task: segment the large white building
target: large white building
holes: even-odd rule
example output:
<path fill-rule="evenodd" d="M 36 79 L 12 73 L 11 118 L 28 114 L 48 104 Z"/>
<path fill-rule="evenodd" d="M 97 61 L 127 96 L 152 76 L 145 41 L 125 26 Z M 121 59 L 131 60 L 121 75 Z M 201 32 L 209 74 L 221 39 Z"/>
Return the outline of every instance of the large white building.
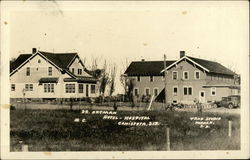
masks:
<path fill-rule="evenodd" d="M 66 98 L 73 98 L 94 97 L 98 96 L 97 79 L 90 75 L 77 53 L 52 53 L 40 51 L 33 47 L 32 54 L 22 54 L 11 64 L 10 68 L 11 100 L 21 99 L 22 98 L 43 100 L 44 99 L 55 99 L 60 100 Z"/>

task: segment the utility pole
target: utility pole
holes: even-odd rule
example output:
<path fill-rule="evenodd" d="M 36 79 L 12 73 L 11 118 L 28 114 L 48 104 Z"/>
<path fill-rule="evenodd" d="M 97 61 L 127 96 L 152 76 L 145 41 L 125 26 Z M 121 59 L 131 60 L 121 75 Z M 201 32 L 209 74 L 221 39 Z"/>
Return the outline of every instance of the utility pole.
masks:
<path fill-rule="evenodd" d="M 164 53 L 164 84 L 165 90 L 164 88 L 165 92 L 165 109 L 167 106 L 167 76 L 166 63 L 166 56 Z"/>

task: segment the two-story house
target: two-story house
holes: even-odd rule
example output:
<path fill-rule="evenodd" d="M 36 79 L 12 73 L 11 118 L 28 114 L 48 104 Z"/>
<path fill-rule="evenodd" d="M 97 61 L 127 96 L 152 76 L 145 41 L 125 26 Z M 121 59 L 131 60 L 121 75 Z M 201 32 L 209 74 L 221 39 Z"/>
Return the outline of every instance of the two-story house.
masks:
<path fill-rule="evenodd" d="M 11 94 L 10 96 L 12 100 L 17 99 L 25 98 L 30 99 L 54 99 L 75 98 L 92 97 L 96 97 L 98 93 L 98 90 L 96 86 L 97 80 L 91 75 L 87 73 L 85 67 L 77 53 L 52 53 L 40 51 L 33 47 L 32 54 L 21 54 L 10 66 L 10 80 Z"/>
<path fill-rule="evenodd" d="M 164 61 L 150 61 L 132 62 L 125 72 L 129 78 L 132 78 L 136 80 L 134 91 L 134 95 L 142 96 L 152 92 L 155 96 L 163 98 L 165 95 L 164 73 L 167 72 L 167 74 L 165 77 L 167 81 L 167 101 L 170 103 L 183 103 L 187 104 L 192 103 L 196 99 L 203 103 L 212 101 L 219 100 L 223 97 L 235 94 L 239 94 L 239 85 L 235 83 L 234 79 L 235 73 L 230 70 L 219 63 L 202 59 L 186 56 L 184 51 L 180 51 L 180 59 L 175 61 L 166 61 L 166 68 L 164 69 Z M 152 69 L 156 73 L 152 74 Z M 153 80 L 158 79 L 155 81 Z"/>

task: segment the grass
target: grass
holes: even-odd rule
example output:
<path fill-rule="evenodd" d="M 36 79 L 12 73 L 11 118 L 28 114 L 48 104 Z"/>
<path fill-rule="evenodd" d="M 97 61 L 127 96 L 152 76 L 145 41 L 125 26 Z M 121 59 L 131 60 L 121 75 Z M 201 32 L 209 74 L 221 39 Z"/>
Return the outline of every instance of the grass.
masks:
<path fill-rule="evenodd" d="M 23 110 L 11 110 L 10 123 L 10 151 L 20 151 L 21 147 L 20 140 L 24 144 L 29 144 L 29 151 L 115 151 L 133 151 L 166 150 L 166 127 L 161 125 L 152 127 L 137 127 L 118 126 L 117 121 L 111 120 L 102 120 L 103 115 L 86 115 L 80 114 L 80 111 L 54 110 L 27 110 L 26 112 Z M 198 116 L 196 113 L 187 112 L 153 111 L 148 112 L 144 111 L 118 111 L 118 116 L 127 116 L 132 115 L 148 116 L 154 121 L 158 121 L 169 126 L 170 130 L 171 150 L 240 150 L 240 116 L 236 115 L 208 113 L 203 113 L 202 117 L 221 117 L 221 121 L 217 121 L 209 128 L 200 129 L 198 125 L 194 125 L 194 121 L 190 121 L 190 117 Z M 233 120 L 232 137 L 228 137 L 228 119 Z M 87 122 L 85 123 L 75 123 L 74 118 L 86 118 Z"/>

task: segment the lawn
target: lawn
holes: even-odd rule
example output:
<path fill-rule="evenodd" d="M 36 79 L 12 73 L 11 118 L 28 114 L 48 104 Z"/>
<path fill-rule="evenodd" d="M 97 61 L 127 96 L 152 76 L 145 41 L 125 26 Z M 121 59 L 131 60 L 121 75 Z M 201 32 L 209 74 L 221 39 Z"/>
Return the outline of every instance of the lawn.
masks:
<path fill-rule="evenodd" d="M 212 113 L 204 113 L 198 116 L 197 113 L 189 112 L 155 111 L 117 111 L 117 116 L 121 117 L 128 116 L 146 116 L 150 117 L 150 121 L 157 121 L 162 124 L 158 126 L 124 126 L 118 125 L 118 120 L 103 120 L 103 114 L 93 115 L 87 115 L 83 114 L 78 110 L 68 111 L 70 110 L 25 110 L 19 109 L 10 111 L 10 151 L 21 151 L 21 145 L 26 143 L 29 147 L 29 151 L 144 151 L 157 150 L 162 151 L 166 150 L 167 141 L 166 140 L 166 127 L 170 127 L 170 146 L 171 150 L 240 150 L 240 115 Z M 210 128 L 200 128 L 200 125 L 195 124 L 195 121 L 191 121 L 189 117 L 221 117 L 221 120 L 214 121 Z M 232 136 L 228 138 L 228 119 L 232 120 Z M 86 119 L 86 123 L 78 122 L 74 122 L 75 118 Z"/>

